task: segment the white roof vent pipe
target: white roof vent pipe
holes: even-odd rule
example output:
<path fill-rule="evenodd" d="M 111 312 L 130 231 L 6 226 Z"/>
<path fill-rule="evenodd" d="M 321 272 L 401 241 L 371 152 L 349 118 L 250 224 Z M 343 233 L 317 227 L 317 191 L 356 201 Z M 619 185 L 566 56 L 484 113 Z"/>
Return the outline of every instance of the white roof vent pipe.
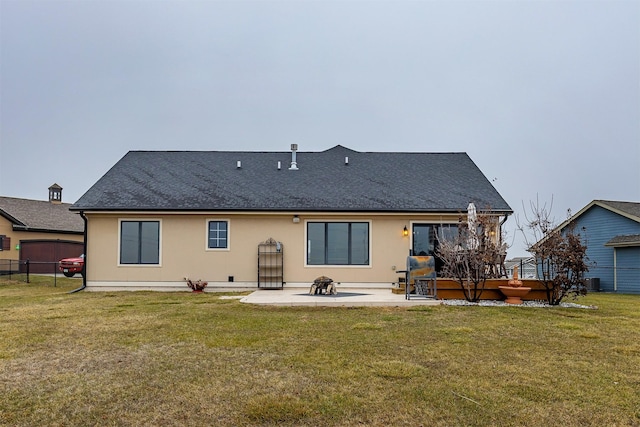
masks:
<path fill-rule="evenodd" d="M 345 166 L 346 165 L 350 164 L 349 163 L 349 158 L 347 155 L 344 159 Z"/>
<path fill-rule="evenodd" d="M 236 164 L 236 166 L 239 170 L 240 169 L 242 165 L 241 166 L 241 161 L 238 160 Z"/>
<path fill-rule="evenodd" d="M 296 159 L 296 152 L 298 148 L 298 145 L 296 144 L 291 144 L 292 157 L 291 161 L 291 165 L 289 168 L 289 170 L 298 170 Z"/>
<path fill-rule="evenodd" d="M 281 161 L 278 161 L 277 164 L 277 169 L 280 170 L 281 170 Z"/>

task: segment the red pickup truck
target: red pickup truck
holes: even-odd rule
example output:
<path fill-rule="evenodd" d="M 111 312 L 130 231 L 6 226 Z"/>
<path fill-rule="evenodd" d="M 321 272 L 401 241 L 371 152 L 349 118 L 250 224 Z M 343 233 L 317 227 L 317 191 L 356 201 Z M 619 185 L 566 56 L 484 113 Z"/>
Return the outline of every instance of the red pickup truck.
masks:
<path fill-rule="evenodd" d="M 77 273 L 83 274 L 84 264 L 84 254 L 79 257 L 73 258 L 66 258 L 59 261 L 59 268 L 62 273 L 67 277 L 73 277 Z"/>

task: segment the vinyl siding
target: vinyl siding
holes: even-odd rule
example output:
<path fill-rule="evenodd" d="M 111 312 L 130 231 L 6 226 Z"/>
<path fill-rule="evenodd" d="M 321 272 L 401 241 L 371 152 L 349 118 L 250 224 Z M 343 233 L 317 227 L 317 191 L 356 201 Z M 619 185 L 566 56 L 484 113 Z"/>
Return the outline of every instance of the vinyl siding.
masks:
<path fill-rule="evenodd" d="M 640 247 L 630 247 L 628 248 L 616 248 L 616 268 L 617 292 L 626 293 L 640 294 Z"/>
<path fill-rule="evenodd" d="M 610 240 L 617 235 L 640 234 L 640 223 L 598 206 L 594 206 L 574 220 L 575 232 L 581 234 L 587 245 L 587 255 L 591 264 L 590 271 L 586 274 L 586 278 L 600 278 L 600 290 L 608 292 L 614 292 L 614 248 L 604 245 Z M 628 270 L 628 274 L 635 275 L 636 283 L 640 275 L 640 270 Z M 621 290 L 619 281 L 617 292 L 628 292 Z M 636 286 L 635 293 L 640 293 Z M 618 258 L 618 266 L 620 266 L 620 258 Z M 636 262 L 636 268 L 640 267 Z"/>

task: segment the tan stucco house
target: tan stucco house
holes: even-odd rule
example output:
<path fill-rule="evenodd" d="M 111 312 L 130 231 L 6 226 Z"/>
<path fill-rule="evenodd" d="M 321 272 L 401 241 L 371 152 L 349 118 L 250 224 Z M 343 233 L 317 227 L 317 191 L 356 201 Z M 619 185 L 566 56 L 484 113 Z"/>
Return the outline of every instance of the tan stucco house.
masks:
<path fill-rule="evenodd" d="M 56 269 L 54 263 L 65 257 L 76 257 L 82 254 L 84 230 L 83 221 L 78 214 L 69 210 L 71 204 L 62 202 L 62 187 L 54 183 L 49 189 L 49 201 L 37 200 L 0 196 L 0 271 L 16 270 L 17 266 L 16 262 L 30 260 L 32 264 L 32 272 L 52 272 Z"/>
<path fill-rule="evenodd" d="M 409 253 L 434 253 L 438 236 L 456 232 L 470 202 L 496 216 L 494 236 L 500 236 L 500 226 L 513 211 L 466 153 L 359 152 L 340 146 L 320 152 L 299 152 L 294 145 L 291 152 L 238 152 L 130 151 L 70 208 L 85 218 L 87 231 L 86 286 L 88 290 L 140 289 L 187 290 L 184 278 L 201 279 L 209 283 L 207 290 L 239 290 L 266 287 L 307 287 L 319 276 L 328 276 L 345 287 L 392 287 L 398 280 Z"/>

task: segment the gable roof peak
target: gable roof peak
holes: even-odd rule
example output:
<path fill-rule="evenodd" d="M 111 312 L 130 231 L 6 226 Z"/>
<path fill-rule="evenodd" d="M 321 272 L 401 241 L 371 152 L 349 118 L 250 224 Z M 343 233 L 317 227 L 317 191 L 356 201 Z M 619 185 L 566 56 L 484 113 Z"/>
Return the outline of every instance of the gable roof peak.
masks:
<path fill-rule="evenodd" d="M 354 150 L 339 144 L 322 152 L 325 152 L 323 153 L 338 152 L 342 152 L 344 151 L 352 153 L 358 153 L 358 151 Z"/>
<path fill-rule="evenodd" d="M 69 209 L 71 205 L 67 203 L 52 203 L 48 201 L 37 200 L 0 196 L 0 217 L 6 218 L 12 225 L 14 230 L 49 231 L 63 232 L 82 233 L 84 229 L 84 224 L 80 216 L 70 211 Z"/>
<path fill-rule="evenodd" d="M 557 226 L 556 225 L 555 230 L 562 230 L 581 216 L 586 212 L 595 206 L 599 207 L 632 220 L 640 223 L 640 202 L 611 201 L 595 199 Z M 540 242 L 547 240 L 544 237 Z"/>
<path fill-rule="evenodd" d="M 595 200 L 586 207 L 590 207 L 594 205 L 597 205 L 604 208 L 621 215 L 634 220 L 640 223 L 640 202 L 617 201 L 607 200 Z"/>

